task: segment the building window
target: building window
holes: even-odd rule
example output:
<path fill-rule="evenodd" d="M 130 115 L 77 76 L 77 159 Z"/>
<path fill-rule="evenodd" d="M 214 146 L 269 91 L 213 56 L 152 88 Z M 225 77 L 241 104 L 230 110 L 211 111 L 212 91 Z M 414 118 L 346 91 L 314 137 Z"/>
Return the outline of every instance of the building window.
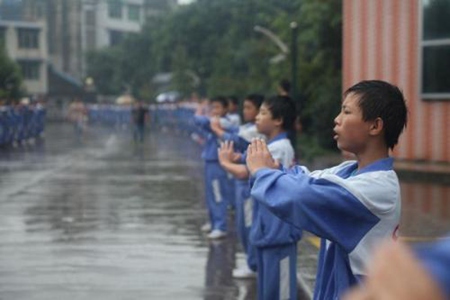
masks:
<path fill-rule="evenodd" d="M 123 18 L 122 17 L 122 4 L 121 0 L 109 0 L 108 3 L 108 13 L 110 18 L 119 19 Z"/>
<path fill-rule="evenodd" d="M 450 8 L 450 0 L 422 0 L 423 16 L 422 58 L 422 94 L 425 99 L 450 99 Z"/>
<path fill-rule="evenodd" d="M 24 49 L 35 49 L 39 48 L 39 30 L 37 29 L 18 29 L 18 47 Z"/>
<path fill-rule="evenodd" d="M 40 62 L 34 61 L 21 61 L 17 62 L 19 63 L 24 79 L 29 80 L 39 80 L 40 76 Z"/>
<path fill-rule="evenodd" d="M 128 5 L 128 19 L 131 21 L 138 22 L 139 24 L 140 20 L 140 7 L 139 5 L 135 5 L 132 4 Z"/>
<path fill-rule="evenodd" d="M 124 35 L 124 33 L 123 32 L 114 30 L 110 30 L 109 32 L 110 36 L 110 46 L 114 46 L 119 44 L 123 41 Z"/>

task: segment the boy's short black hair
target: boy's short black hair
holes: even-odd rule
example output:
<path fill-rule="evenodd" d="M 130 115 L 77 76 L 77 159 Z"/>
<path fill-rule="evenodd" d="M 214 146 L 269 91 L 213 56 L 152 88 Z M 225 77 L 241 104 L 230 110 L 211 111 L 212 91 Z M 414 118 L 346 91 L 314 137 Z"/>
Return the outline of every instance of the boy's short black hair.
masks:
<path fill-rule="evenodd" d="M 229 102 L 232 103 L 237 106 L 239 105 L 239 99 L 235 96 L 229 96 L 228 99 Z"/>
<path fill-rule="evenodd" d="M 255 107 L 259 109 L 264 99 L 264 96 L 259 94 L 250 94 L 246 96 L 244 101 L 248 101 L 252 103 Z"/>
<path fill-rule="evenodd" d="M 290 81 L 286 79 L 282 79 L 279 83 L 279 85 L 285 92 L 289 93 L 291 89 L 291 85 Z"/>
<path fill-rule="evenodd" d="M 362 112 L 364 122 L 365 121 L 372 121 L 379 117 L 383 120 L 384 128 L 384 138 L 388 148 L 393 149 L 398 142 L 399 137 L 407 124 L 407 109 L 404 97 L 400 89 L 396 86 L 381 80 L 369 80 L 367 81 L 362 81 L 354 85 L 345 91 L 344 98 L 348 95 L 352 93 L 359 96 L 359 105 Z"/>
<path fill-rule="evenodd" d="M 277 95 L 278 96 L 273 96 L 263 101 L 263 104 L 267 106 L 272 115 L 273 119 L 282 119 L 283 121 L 282 128 L 285 130 L 292 130 L 294 126 L 296 118 L 296 107 L 294 101 L 290 97 Z"/>
<path fill-rule="evenodd" d="M 218 96 L 211 98 L 210 103 L 217 102 L 221 104 L 224 108 L 228 108 L 228 101 L 225 97 L 221 96 Z"/>

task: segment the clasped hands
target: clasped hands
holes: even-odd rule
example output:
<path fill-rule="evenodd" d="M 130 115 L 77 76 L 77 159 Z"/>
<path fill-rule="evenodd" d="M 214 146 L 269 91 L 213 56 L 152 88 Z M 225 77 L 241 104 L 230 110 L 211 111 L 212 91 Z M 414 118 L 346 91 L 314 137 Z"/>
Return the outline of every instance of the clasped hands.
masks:
<path fill-rule="evenodd" d="M 260 139 L 254 139 L 248 147 L 247 152 L 247 156 L 246 161 L 247 167 L 251 175 L 253 175 L 259 170 L 265 168 L 275 169 L 279 169 L 280 165 L 278 161 L 274 160 L 269 150 L 265 141 Z M 233 146 L 234 145 L 232 141 L 224 141 L 221 145 L 218 151 L 219 160 L 221 164 L 234 163 L 238 162 L 242 156 L 238 153 L 234 153 Z"/>
<path fill-rule="evenodd" d="M 279 169 L 280 163 L 276 160 L 274 160 L 271 154 L 265 141 L 261 139 L 253 139 L 247 150 L 247 155 L 246 162 L 249 172 L 253 175 L 259 170 L 265 168 L 275 169 Z"/>
<path fill-rule="evenodd" d="M 239 153 L 234 152 L 234 143 L 231 141 L 225 141 L 221 143 L 221 144 L 218 151 L 218 155 L 219 161 L 221 164 L 234 163 L 238 162 L 241 158 L 241 154 Z"/>

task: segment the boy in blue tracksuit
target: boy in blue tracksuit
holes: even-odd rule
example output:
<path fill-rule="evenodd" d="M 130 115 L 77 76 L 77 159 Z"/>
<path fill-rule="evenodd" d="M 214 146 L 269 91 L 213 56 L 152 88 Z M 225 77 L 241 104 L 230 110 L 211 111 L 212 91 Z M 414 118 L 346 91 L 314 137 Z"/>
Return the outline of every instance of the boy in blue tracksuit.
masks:
<path fill-rule="evenodd" d="M 253 200 L 251 200 L 247 174 L 244 179 L 235 178 L 235 195 L 236 203 L 235 212 L 236 230 L 244 251 L 248 258 L 248 262 L 246 266 L 239 268 L 233 270 L 233 278 L 250 278 L 255 277 L 256 263 L 256 259 L 249 245 L 248 239 L 251 226 L 253 219 Z M 244 153 L 253 138 L 265 138 L 262 134 L 258 133 L 255 122 L 260 107 L 264 99 L 263 95 L 251 94 L 244 99 L 243 106 L 243 116 L 246 123 L 240 126 L 237 131 L 232 131 L 228 132 L 222 129 L 217 122 L 211 123 L 211 128 L 222 141 L 232 141 L 234 146 L 234 151 L 238 153 Z"/>
<path fill-rule="evenodd" d="M 253 182 L 251 193 L 255 200 L 285 221 L 297 228 L 307 230 L 322 238 L 319 259 L 314 299 L 339 299 L 344 291 L 356 284 L 365 276 L 365 268 L 371 257 L 373 247 L 382 240 L 394 236 L 399 225 L 401 199 L 398 179 L 393 169 L 393 159 L 389 157 L 389 150 L 397 144 L 399 136 L 406 125 L 407 111 L 403 95 L 397 87 L 383 81 L 374 80 L 357 83 L 345 92 L 341 112 L 335 119 L 335 136 L 339 149 L 355 154 L 357 160 L 346 162 L 332 168 L 310 173 L 303 167 L 298 166 L 289 170 L 280 170 L 280 166 L 274 162 L 264 143 L 260 141 L 254 141 L 249 147 L 246 160 Z"/>
<path fill-rule="evenodd" d="M 202 153 L 202 158 L 205 163 L 205 189 L 206 205 L 208 210 L 212 231 L 208 234 L 208 238 L 213 239 L 224 238 L 227 234 L 227 208 L 232 197 L 231 192 L 233 191 L 228 175 L 219 164 L 217 150 L 219 146 L 219 142 L 218 138 L 211 129 L 211 119 L 218 118 L 222 127 L 227 129 L 232 127 L 229 121 L 226 117 L 228 101 L 222 97 L 217 97 L 210 100 L 211 108 L 211 117 L 206 116 L 201 114 L 201 106 L 194 117 L 194 123 L 198 126 L 205 141 L 204 147 Z"/>
<path fill-rule="evenodd" d="M 256 266 L 258 274 L 258 299 L 297 299 L 297 279 L 296 275 L 297 249 L 297 242 L 301 239 L 302 233 L 301 229 L 294 227 L 278 218 L 264 207 L 255 203 L 253 223 L 250 232 L 250 243 L 256 251 Z M 276 96 L 264 101 L 256 118 L 256 124 L 258 131 L 267 136 L 269 150 L 275 160 L 280 164 L 287 166 L 293 165 L 294 160 L 294 150 L 287 136 L 287 132 L 295 123 L 295 105 L 290 98 L 283 96 Z M 222 147 L 219 154 L 221 162 L 225 169 L 238 176 L 244 174 L 248 175 L 248 171 L 244 165 L 231 164 L 231 144 L 225 143 Z"/>

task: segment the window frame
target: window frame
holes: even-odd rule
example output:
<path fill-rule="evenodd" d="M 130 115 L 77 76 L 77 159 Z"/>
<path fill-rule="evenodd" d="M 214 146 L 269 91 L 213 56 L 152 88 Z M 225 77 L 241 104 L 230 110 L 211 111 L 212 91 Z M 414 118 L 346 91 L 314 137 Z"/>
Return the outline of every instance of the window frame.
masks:
<path fill-rule="evenodd" d="M 39 49 L 40 47 L 40 43 L 39 38 L 40 31 L 39 29 L 31 28 L 17 28 L 17 45 L 18 49 Z"/>
<path fill-rule="evenodd" d="M 418 53 L 419 59 L 419 68 L 420 72 L 418 78 L 419 83 L 418 87 L 420 96 L 422 100 L 429 101 L 441 100 L 446 100 L 450 101 L 450 92 L 425 93 L 423 84 L 424 60 L 424 48 L 429 47 L 450 46 L 450 38 L 440 38 L 436 39 L 424 40 L 424 4 L 423 0 L 420 1 L 419 18 L 419 28 L 418 32 L 419 36 L 419 49 Z"/>
<path fill-rule="evenodd" d="M 108 0 L 107 3 L 108 18 L 113 19 L 119 20 L 123 19 L 124 12 L 123 11 L 124 5 L 121 0 Z M 120 13 L 116 15 L 114 12 L 119 12 L 120 10 Z M 117 9 L 117 11 L 113 10 L 116 9 Z"/>
<path fill-rule="evenodd" d="M 132 22 L 139 23 L 141 22 L 141 6 L 137 4 L 128 4 L 127 7 L 127 19 Z M 133 8 L 137 10 L 137 19 L 134 19 L 130 17 L 132 15 L 130 14 Z M 132 9 L 130 9 L 131 7 Z"/>
<path fill-rule="evenodd" d="M 40 81 L 41 79 L 41 67 L 42 63 L 41 61 L 19 60 L 18 61 L 18 65 L 19 63 L 21 73 L 24 79 L 24 80 L 31 81 Z"/>

